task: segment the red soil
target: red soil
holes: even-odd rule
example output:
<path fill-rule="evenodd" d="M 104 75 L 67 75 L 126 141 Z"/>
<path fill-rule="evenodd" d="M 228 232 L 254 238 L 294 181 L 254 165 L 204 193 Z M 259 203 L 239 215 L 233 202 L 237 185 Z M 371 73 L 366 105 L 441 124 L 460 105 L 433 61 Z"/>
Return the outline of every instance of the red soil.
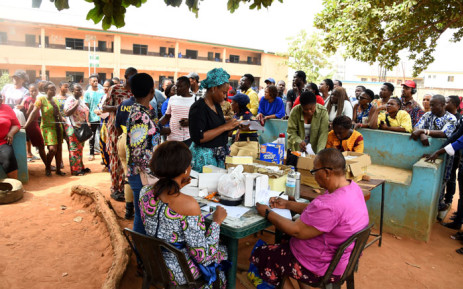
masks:
<path fill-rule="evenodd" d="M 45 177 L 43 163 L 36 161 L 30 164 L 30 182 L 24 186 L 27 191 L 23 199 L 13 204 L 0 206 L 0 289 L 43 288 L 91 289 L 101 287 L 112 261 L 112 250 L 106 228 L 94 211 L 94 207 L 88 198 L 79 196 L 70 197 L 70 190 L 73 185 L 81 184 L 98 188 L 109 199 L 109 190 L 110 178 L 108 173 L 103 173 L 99 157 L 90 163 L 85 155 L 84 161 L 93 173 L 80 177 L 70 176 L 68 160 L 65 160 L 65 177 L 55 176 Z M 455 232 L 436 223 L 433 228 L 431 240 L 427 243 L 385 234 L 382 247 L 374 245 L 364 251 L 356 277 L 357 288 L 463 288 L 463 256 L 456 254 L 454 250 L 463 246 L 459 241 L 450 240 L 449 236 Z M 141 288 L 141 278 L 136 276 L 134 256 L 120 286 L 120 289 Z M 240 241 L 239 263 L 247 265 L 251 249 L 258 238 L 251 236 Z M 124 204 L 111 200 L 114 208 L 119 216 L 124 217 Z M 131 222 L 120 218 L 121 227 L 132 227 Z M 274 238 L 271 234 L 265 233 L 261 238 L 269 242 Z M 81 222 L 76 222 L 76 217 L 82 217 Z M 237 288 L 244 288 L 238 281 Z"/>

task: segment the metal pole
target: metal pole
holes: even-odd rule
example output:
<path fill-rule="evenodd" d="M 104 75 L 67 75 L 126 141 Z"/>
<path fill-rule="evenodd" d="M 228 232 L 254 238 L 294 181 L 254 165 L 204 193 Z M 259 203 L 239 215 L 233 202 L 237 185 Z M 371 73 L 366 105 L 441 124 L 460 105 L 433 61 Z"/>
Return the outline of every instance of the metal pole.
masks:
<path fill-rule="evenodd" d="M 96 74 L 96 42 L 94 39 L 94 57 L 93 55 L 94 61 L 94 67 L 93 65 L 94 69 L 94 74 Z"/>
<path fill-rule="evenodd" d="M 89 61 L 88 68 L 88 76 L 90 76 L 91 70 L 91 58 L 90 60 L 91 53 L 90 51 L 91 47 L 90 49 L 91 43 L 89 39 L 88 44 L 88 63 Z"/>

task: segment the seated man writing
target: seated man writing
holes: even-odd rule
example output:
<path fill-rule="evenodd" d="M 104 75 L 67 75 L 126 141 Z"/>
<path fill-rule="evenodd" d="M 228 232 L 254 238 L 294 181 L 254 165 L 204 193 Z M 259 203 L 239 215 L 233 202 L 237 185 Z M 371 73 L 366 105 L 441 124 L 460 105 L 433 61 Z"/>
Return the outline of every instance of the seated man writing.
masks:
<path fill-rule="evenodd" d="M 431 99 L 430 104 L 431 110 L 423 115 L 417 123 L 411 136 L 415 140 L 421 139 L 420 140 L 424 146 L 429 146 L 429 142 L 428 137 L 430 136 L 436 138 L 448 138 L 455 131 L 457 122 L 455 116 L 445 110 L 445 97 L 441 95 L 434 95 Z"/>
<path fill-rule="evenodd" d="M 351 236 L 366 227 L 369 223 L 369 216 L 362 191 L 356 183 L 345 178 L 345 159 L 337 149 L 323 149 L 318 153 L 314 161 L 314 168 L 311 172 L 320 186 L 327 190 L 310 203 L 299 203 L 278 198 L 272 198 L 268 201 L 271 207 L 257 203 L 256 207 L 260 215 L 264 216 L 279 230 L 291 236 L 289 243 L 266 245 L 256 248 L 251 256 L 250 260 L 258 269 L 260 277 L 266 282 L 276 285 L 289 277 L 296 279 L 300 284 L 309 284 L 317 282 L 323 277 L 333 258 L 339 246 Z M 344 253 L 332 276 L 333 283 L 338 281 L 344 272 L 349 260 L 353 245 Z M 273 212 L 270 208 L 284 208 L 300 214 L 300 218 L 295 221 L 283 217 Z M 285 288 L 293 288 L 290 282 L 285 282 Z"/>

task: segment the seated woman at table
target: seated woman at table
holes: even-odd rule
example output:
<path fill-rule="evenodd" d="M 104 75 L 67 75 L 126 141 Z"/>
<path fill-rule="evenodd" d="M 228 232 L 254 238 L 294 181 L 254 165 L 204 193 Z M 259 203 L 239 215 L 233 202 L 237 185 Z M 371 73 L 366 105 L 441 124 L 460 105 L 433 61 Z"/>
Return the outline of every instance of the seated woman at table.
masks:
<path fill-rule="evenodd" d="M 293 151 L 306 151 L 306 146 L 310 143 L 312 150 L 316 153 L 325 148 L 327 140 L 329 123 L 328 118 L 328 113 L 325 107 L 317 103 L 316 96 L 311 92 L 306 91 L 301 94 L 300 99 L 300 105 L 295 106 L 291 111 L 288 121 L 288 127 L 287 131 L 288 137 L 288 146 Z"/>
<path fill-rule="evenodd" d="M 150 170 L 159 180 L 152 186 L 144 186 L 140 193 L 139 204 L 141 217 L 145 228 L 146 234 L 168 242 L 183 252 L 188 261 L 191 272 L 196 280 L 202 276 L 209 282 L 208 276 L 203 275 L 204 269 L 210 273 L 209 277 L 215 276 L 215 268 L 218 264 L 227 259 L 227 251 L 225 246 L 219 244 L 220 226 L 227 215 L 224 207 L 218 206 L 212 217 L 213 221 L 207 230 L 198 202 L 192 197 L 181 193 L 180 189 L 190 182 L 191 162 L 192 156 L 190 150 L 183 142 L 175 141 L 167 141 L 157 147 L 150 162 Z M 166 263 L 170 270 L 172 285 L 182 285 L 187 283 L 174 254 L 165 252 L 163 256 Z M 224 272 L 220 271 L 219 276 L 221 288 L 225 288 L 226 282 Z M 212 284 L 207 284 L 200 288 L 212 288 Z"/>
<path fill-rule="evenodd" d="M 399 132 L 406 132 L 411 133 L 413 129 L 410 115 L 405 111 L 401 109 L 401 100 L 396 97 L 391 97 L 386 105 L 386 112 L 378 110 L 374 112 L 371 116 L 371 122 L 370 128 L 374 129 L 378 129 Z"/>
<path fill-rule="evenodd" d="M 320 186 L 326 191 L 310 203 L 299 203 L 278 198 L 271 198 L 269 202 L 270 206 L 256 204 L 259 214 L 266 217 L 277 229 L 291 236 L 289 243 L 266 245 L 256 248 L 249 260 L 258 268 L 261 278 L 266 282 L 275 285 L 290 277 L 296 279 L 299 283 L 308 284 L 318 282 L 324 275 L 332 260 L 339 246 L 351 236 L 366 227 L 369 223 L 368 213 L 363 194 L 361 189 L 356 183 L 345 178 L 345 160 L 342 154 L 336 149 L 325 149 L 318 153 L 314 161 L 314 168 L 311 172 Z M 331 278 L 333 282 L 339 281 L 348 263 L 353 246 L 350 246 L 344 253 Z M 283 217 L 273 212 L 270 208 L 281 208 L 288 209 L 302 216 L 295 221 Z M 290 281 L 285 283 L 283 288 L 293 288 Z"/>
<path fill-rule="evenodd" d="M 238 129 L 233 132 L 233 143 L 230 148 L 230 156 L 251 156 L 256 160 L 259 156 L 259 146 L 258 135 L 256 130 L 250 130 L 250 124 L 240 124 Z M 240 121 L 255 120 L 255 118 L 252 114 L 247 106 L 250 101 L 249 97 L 245 94 L 239 93 L 229 98 L 232 100 L 232 109 L 234 113 L 234 118 Z"/>
<path fill-rule="evenodd" d="M 352 121 L 349 117 L 345 116 L 339 116 L 334 119 L 332 125 L 334 129 L 329 132 L 326 148 L 337 148 L 340 152 L 349 151 L 363 153 L 364 149 L 364 142 L 362 134 L 352 128 Z"/>
<path fill-rule="evenodd" d="M 228 140 L 228 132 L 238 127 L 239 121 L 235 119 L 231 119 L 226 122 L 220 104 L 228 92 L 230 75 L 226 71 L 221 68 L 215 68 L 207 73 L 207 78 L 201 81 L 201 88 L 206 89 L 205 97 L 199 99 L 190 107 L 189 116 L 189 129 L 192 142 L 190 149 L 192 153 L 192 169 L 201 173 L 204 165 L 212 165 L 225 168 L 225 157 L 229 155 Z"/>

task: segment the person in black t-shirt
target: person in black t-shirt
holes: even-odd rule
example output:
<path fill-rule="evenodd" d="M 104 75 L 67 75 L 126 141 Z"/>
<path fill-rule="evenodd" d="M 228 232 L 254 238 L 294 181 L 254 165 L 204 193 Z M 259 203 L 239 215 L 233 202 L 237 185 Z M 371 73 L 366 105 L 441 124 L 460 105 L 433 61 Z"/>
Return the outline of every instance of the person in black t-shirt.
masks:
<path fill-rule="evenodd" d="M 306 83 L 307 83 L 306 79 L 306 75 L 305 72 L 301 71 L 296 71 L 294 75 L 292 84 L 293 88 L 289 90 L 287 94 L 286 111 L 286 115 L 289 116 L 294 103 L 296 100 L 301 94 Z"/>
<path fill-rule="evenodd" d="M 193 142 L 190 147 L 192 154 L 192 169 L 201 173 L 204 165 L 213 165 L 218 167 L 225 168 L 225 158 L 229 153 L 229 149 L 227 145 L 228 139 L 228 132 L 239 126 L 239 121 L 233 118 L 226 123 L 220 104 L 228 92 L 230 75 L 224 70 L 220 68 L 216 68 L 208 72 L 206 80 L 201 81 L 201 88 L 207 89 L 204 98 L 200 98 L 190 107 L 189 116 L 189 123 L 190 137 Z"/>

